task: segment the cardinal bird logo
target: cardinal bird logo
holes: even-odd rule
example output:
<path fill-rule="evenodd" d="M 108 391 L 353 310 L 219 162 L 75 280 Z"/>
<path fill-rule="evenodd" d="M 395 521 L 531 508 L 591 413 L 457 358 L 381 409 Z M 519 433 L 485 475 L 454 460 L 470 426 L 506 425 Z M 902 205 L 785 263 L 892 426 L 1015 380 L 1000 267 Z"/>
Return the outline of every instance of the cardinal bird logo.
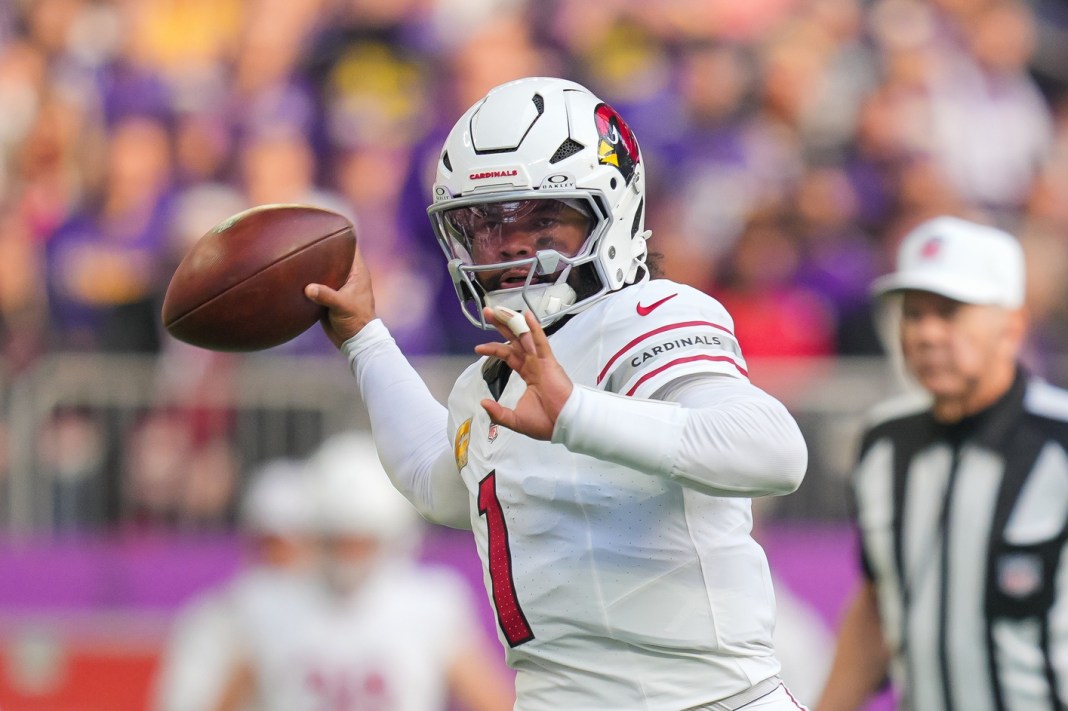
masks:
<path fill-rule="evenodd" d="M 602 103 L 595 110 L 595 122 L 599 133 L 598 156 L 600 164 L 614 165 L 623 176 L 626 184 L 630 182 L 640 158 L 637 142 L 631 130 L 620 115 L 609 105 Z"/>

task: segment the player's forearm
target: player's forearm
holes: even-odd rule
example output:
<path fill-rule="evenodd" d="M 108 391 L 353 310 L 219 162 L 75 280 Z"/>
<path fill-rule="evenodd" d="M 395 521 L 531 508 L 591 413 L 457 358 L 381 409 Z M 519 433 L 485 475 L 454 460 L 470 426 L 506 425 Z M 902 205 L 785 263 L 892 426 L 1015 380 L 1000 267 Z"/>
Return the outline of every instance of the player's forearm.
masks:
<path fill-rule="evenodd" d="M 468 494 L 452 462 L 448 445 L 446 408 L 435 399 L 421 378 L 404 356 L 382 322 L 375 320 L 343 344 L 342 351 L 348 359 L 370 417 L 374 439 L 384 468 L 395 485 L 429 521 L 455 527 L 470 527 Z"/>
<path fill-rule="evenodd" d="M 870 582 L 866 582 L 852 602 L 845 615 L 838 636 L 835 655 L 827 681 L 815 711 L 854 711 L 860 708 L 885 680 L 889 663 L 889 656 L 884 642 L 874 587 Z"/>
<path fill-rule="evenodd" d="M 552 439 L 575 451 L 656 475 L 671 477 L 684 485 L 717 496 L 756 496 L 786 494 L 795 490 L 803 478 L 807 464 L 807 447 L 794 419 L 779 402 L 744 381 L 715 377 L 694 380 L 676 388 L 668 388 L 665 396 L 672 401 L 646 400 L 620 396 L 586 387 L 576 387 L 556 423 Z"/>

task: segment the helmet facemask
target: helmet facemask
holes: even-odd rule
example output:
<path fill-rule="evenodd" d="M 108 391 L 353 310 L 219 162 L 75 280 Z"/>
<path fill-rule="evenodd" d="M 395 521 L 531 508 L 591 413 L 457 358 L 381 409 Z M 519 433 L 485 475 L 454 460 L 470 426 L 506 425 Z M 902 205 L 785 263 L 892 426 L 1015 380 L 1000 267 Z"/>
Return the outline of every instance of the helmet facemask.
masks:
<path fill-rule="evenodd" d="M 608 226 L 604 209 L 589 193 L 555 194 L 513 192 L 506 196 L 476 197 L 451 201 L 432 207 L 429 212 L 435 232 L 448 260 L 450 274 L 467 319 L 483 329 L 492 329 L 482 314 L 483 306 L 503 306 L 519 311 L 531 310 L 544 325 L 576 310 L 576 306 L 608 292 L 608 284 L 599 268 L 593 249 Z"/>

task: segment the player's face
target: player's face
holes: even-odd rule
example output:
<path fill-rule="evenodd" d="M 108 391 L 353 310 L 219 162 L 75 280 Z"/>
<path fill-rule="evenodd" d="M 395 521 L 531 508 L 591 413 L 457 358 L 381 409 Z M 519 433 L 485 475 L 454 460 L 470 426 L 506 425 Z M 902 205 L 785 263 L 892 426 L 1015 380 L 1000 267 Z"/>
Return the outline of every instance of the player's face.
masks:
<path fill-rule="evenodd" d="M 592 220 L 580 205 L 560 200 L 545 199 L 475 205 L 449 211 L 446 219 L 459 241 L 466 249 L 474 265 L 487 265 L 532 258 L 540 251 L 553 250 L 567 257 L 575 256 L 583 246 L 591 230 Z M 504 270 L 481 272 L 477 277 L 487 291 L 522 287 L 526 281 L 530 270 L 529 265 Z M 552 280 L 552 274 L 536 277 L 532 283 Z"/>
<path fill-rule="evenodd" d="M 1007 377 L 1011 380 L 1022 331 L 1018 312 L 996 306 L 965 304 L 933 293 L 909 290 L 904 293 L 900 331 L 902 350 L 906 366 L 922 387 L 932 394 L 936 403 L 960 403 L 967 414 L 992 402 L 1002 391 Z"/>
<path fill-rule="evenodd" d="M 337 592 L 345 594 L 353 592 L 361 585 L 375 565 L 381 548 L 380 542 L 375 538 L 367 536 L 337 536 L 327 538 L 322 541 L 323 563 L 322 571 L 328 584 Z"/>

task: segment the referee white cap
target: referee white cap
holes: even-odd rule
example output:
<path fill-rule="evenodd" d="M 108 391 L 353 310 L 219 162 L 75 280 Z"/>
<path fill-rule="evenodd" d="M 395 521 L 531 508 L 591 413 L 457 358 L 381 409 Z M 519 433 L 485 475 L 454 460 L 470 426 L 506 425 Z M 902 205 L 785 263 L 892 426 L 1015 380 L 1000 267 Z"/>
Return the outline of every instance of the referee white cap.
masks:
<path fill-rule="evenodd" d="M 1012 235 L 1000 229 L 954 217 L 943 216 L 921 223 L 904 237 L 898 252 L 897 271 L 878 278 L 872 283 L 872 294 L 878 297 L 905 290 L 919 290 L 934 293 L 964 303 L 1018 308 L 1023 305 L 1025 294 L 1025 272 L 1023 251 L 1017 239 Z"/>

